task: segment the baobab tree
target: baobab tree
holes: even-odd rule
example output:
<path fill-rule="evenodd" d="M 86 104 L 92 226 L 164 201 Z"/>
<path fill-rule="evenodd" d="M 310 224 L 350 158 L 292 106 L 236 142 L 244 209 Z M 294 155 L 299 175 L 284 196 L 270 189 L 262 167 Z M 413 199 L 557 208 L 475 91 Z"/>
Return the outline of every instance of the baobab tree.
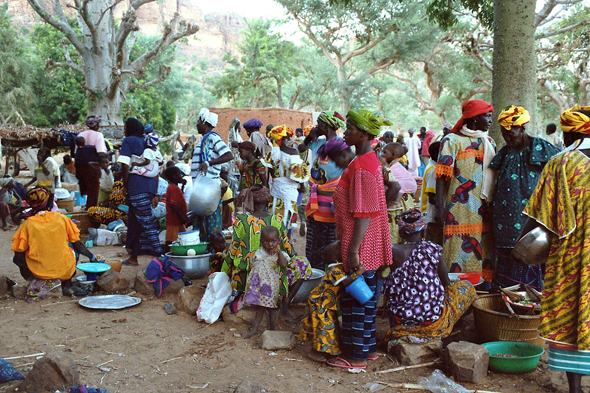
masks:
<path fill-rule="evenodd" d="M 136 33 L 139 29 L 137 22 L 137 10 L 146 4 L 158 1 L 156 0 L 27 0 L 35 12 L 46 22 L 64 34 L 67 40 L 63 42 L 66 62 L 56 62 L 51 59 L 47 59 L 47 67 L 68 67 L 84 75 L 89 114 L 100 115 L 103 119 L 103 125 L 122 125 L 120 110 L 125 94 L 130 90 L 147 87 L 166 79 L 171 69 L 167 66 L 161 66 L 157 77 L 153 80 L 143 83 L 133 83 L 136 79 L 141 77 L 147 65 L 156 58 L 171 45 L 180 39 L 196 33 L 200 29 L 197 25 L 181 20 L 178 13 L 167 23 L 163 27 L 161 35 L 155 44 L 131 62 L 130 53 L 135 43 Z M 119 21 L 115 21 L 114 12 L 115 6 L 123 7 L 127 7 Z M 71 9 L 80 28 L 79 31 L 63 10 Z M 69 51 L 72 46 L 77 53 L 79 61 L 74 61 Z"/>

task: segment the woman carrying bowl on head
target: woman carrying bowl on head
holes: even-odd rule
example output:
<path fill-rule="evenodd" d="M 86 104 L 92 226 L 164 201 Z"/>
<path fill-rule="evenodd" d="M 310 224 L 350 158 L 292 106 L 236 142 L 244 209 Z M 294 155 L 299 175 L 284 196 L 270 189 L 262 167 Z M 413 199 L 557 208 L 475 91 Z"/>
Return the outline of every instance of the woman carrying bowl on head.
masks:
<path fill-rule="evenodd" d="M 581 107 L 577 105 L 561 113 L 560 121 L 564 136 L 565 150 L 552 158 L 546 165 L 540 177 L 535 190 L 524 211 L 529 218 L 522 231 L 523 236 L 539 225 L 554 235 L 550 241 L 550 249 L 545 272 L 539 330 L 540 336 L 549 341 L 549 369 L 566 371 L 570 393 L 582 393 L 581 384 L 581 375 L 590 375 L 590 302 L 588 295 L 590 288 L 590 140 L 590 107 Z"/>

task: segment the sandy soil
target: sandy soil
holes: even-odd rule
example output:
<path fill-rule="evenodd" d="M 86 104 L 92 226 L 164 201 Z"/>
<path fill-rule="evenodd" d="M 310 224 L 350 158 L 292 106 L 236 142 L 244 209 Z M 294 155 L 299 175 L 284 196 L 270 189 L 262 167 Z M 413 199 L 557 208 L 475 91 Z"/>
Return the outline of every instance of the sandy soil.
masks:
<path fill-rule="evenodd" d="M 381 381 L 389 383 L 417 383 L 418 378 L 429 375 L 435 368 L 430 367 L 379 375 L 373 372 L 398 366 L 395 362 L 381 350 L 380 359 L 371 362 L 366 373 L 353 374 L 308 360 L 306 356 L 310 346 L 300 342 L 293 351 L 279 351 L 275 353 L 260 349 L 257 338 L 244 340 L 236 335 L 246 333 L 248 326 L 220 321 L 210 325 L 197 321 L 195 316 L 182 313 L 167 316 L 163 307 L 168 302 L 175 302 L 172 296 L 160 298 L 142 297 L 142 303 L 132 308 L 115 311 L 98 311 L 85 309 L 69 298 L 48 299 L 32 304 L 5 295 L 0 300 L 0 358 L 39 353 L 65 353 L 72 357 L 79 367 L 81 382 L 93 387 L 107 388 L 112 392 L 231 392 L 243 378 L 253 379 L 272 392 L 344 392 L 367 391 L 361 387 L 369 382 Z M 506 375 L 489 372 L 487 377 L 477 386 L 465 384 L 466 388 L 508 393 L 525 392 L 567 392 L 567 383 L 564 374 L 547 370 L 545 356 L 536 371 L 522 375 Z M 0 232 L 0 273 L 24 284 L 15 265 L 11 261 L 10 241 L 15 231 Z M 92 250 L 106 257 L 117 257 L 123 255 L 122 247 L 97 247 Z M 24 358 L 12 361 L 16 368 L 25 373 L 30 370 L 35 358 Z M 145 268 L 150 258 L 141 257 L 141 267 L 124 267 L 122 272 L 131 281 L 139 268 Z M 279 329 L 292 331 L 297 334 L 300 327 L 280 320 Z M 381 317 L 378 322 L 378 336 L 382 336 L 387 328 L 387 320 Z M 12 391 L 17 382 L 0 384 L 0 391 Z M 296 237 L 296 249 L 303 251 L 304 239 Z M 388 388 L 382 391 L 403 392 L 410 390 L 394 388 Z M 300 314 L 304 309 L 300 306 L 294 309 Z M 454 339 L 459 340 L 463 334 L 455 334 Z M 196 283 L 205 285 L 207 280 L 203 279 Z M 585 377 L 586 390 L 590 383 Z"/>

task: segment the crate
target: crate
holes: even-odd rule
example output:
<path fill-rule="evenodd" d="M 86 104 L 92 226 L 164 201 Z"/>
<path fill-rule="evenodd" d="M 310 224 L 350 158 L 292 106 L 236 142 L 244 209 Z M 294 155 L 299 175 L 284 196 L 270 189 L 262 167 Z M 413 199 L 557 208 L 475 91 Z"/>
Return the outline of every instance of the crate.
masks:
<path fill-rule="evenodd" d="M 101 225 L 91 220 L 87 213 L 88 212 L 76 212 L 71 215 L 71 219 L 79 221 L 80 223 L 79 225 L 80 233 L 85 234 L 89 233 L 88 232 L 88 228 L 92 227 L 93 228 L 97 228 Z"/>

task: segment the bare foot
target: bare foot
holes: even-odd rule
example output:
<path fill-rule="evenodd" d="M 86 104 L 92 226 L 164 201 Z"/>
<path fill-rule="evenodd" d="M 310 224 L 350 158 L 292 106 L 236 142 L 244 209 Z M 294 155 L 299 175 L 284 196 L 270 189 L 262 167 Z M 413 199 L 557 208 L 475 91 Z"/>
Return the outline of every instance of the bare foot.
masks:
<path fill-rule="evenodd" d="M 254 329 L 250 331 L 242 336 L 242 338 L 246 339 L 254 336 L 258 334 L 258 329 Z"/>
<path fill-rule="evenodd" d="M 327 356 L 323 353 L 321 353 L 313 349 L 311 349 L 307 356 L 310 359 L 317 362 L 323 363 L 327 360 Z"/>

